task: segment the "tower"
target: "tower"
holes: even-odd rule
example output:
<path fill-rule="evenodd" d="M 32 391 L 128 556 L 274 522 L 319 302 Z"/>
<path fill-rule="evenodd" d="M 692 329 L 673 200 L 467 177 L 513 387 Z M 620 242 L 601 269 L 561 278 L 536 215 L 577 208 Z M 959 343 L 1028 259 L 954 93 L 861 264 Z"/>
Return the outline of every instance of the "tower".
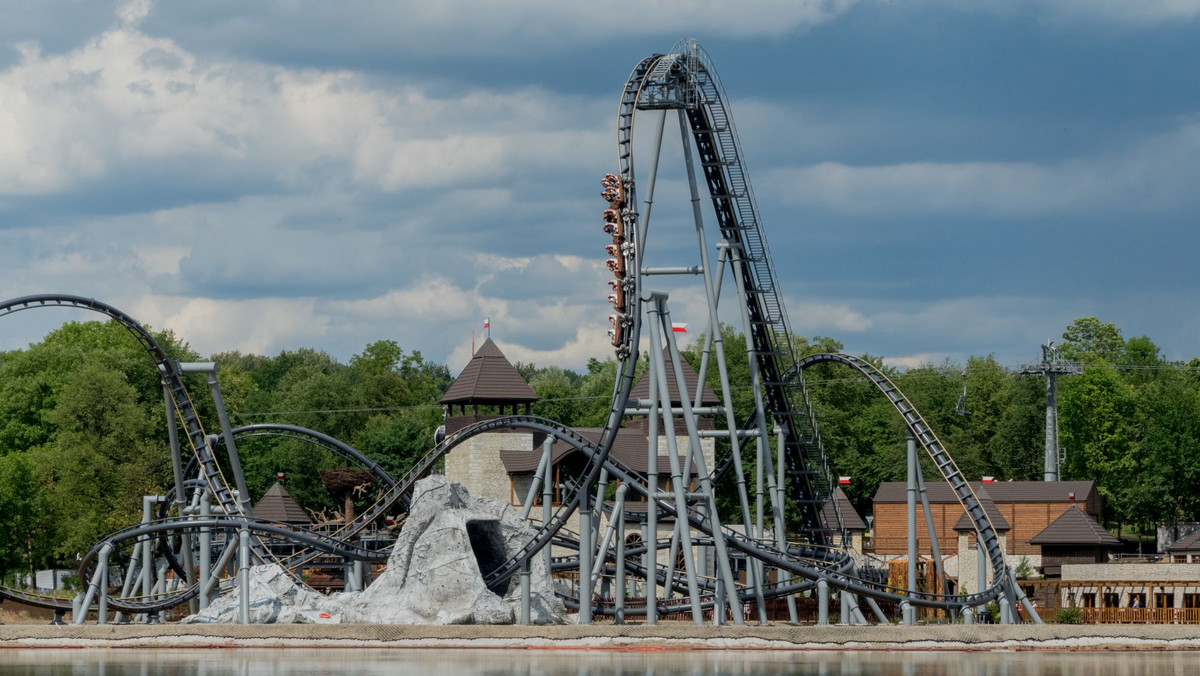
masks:
<path fill-rule="evenodd" d="M 442 397 L 440 403 L 446 407 L 446 433 L 451 434 L 475 422 L 505 415 L 530 414 L 531 404 L 539 398 L 489 337 L 479 348 L 459 376 Z M 467 440 L 446 456 L 445 471 L 447 478 L 464 484 L 472 495 L 506 501 L 511 501 L 512 488 L 500 456 L 502 450 L 534 451 L 533 435 L 528 433 L 497 431 L 481 434 Z"/>
<path fill-rule="evenodd" d="M 1042 345 L 1043 359 L 1041 363 L 1021 365 L 1020 375 L 1040 375 L 1046 377 L 1046 415 L 1045 438 L 1044 481 L 1058 481 L 1060 466 L 1063 459 L 1058 442 L 1058 426 L 1056 394 L 1056 380 L 1058 376 L 1078 374 L 1082 372 L 1082 365 L 1063 359 L 1052 341 L 1048 341 Z"/>

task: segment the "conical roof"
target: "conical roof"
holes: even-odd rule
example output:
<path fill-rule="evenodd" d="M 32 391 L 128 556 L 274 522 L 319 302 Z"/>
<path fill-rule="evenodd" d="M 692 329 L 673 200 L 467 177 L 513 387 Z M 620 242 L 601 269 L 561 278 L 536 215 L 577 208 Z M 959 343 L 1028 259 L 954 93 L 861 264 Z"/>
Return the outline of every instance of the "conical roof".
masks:
<path fill-rule="evenodd" d="M 312 524 L 311 520 L 305 511 L 290 495 L 284 488 L 281 483 L 277 481 L 253 508 L 253 513 L 256 518 L 291 524 Z"/>
<path fill-rule="evenodd" d="M 534 402 L 539 398 L 489 337 L 479 348 L 459 376 L 442 397 L 439 403 L 446 404 L 504 404 Z"/>
<path fill-rule="evenodd" d="M 674 368 L 668 349 L 663 349 L 666 376 L 673 406 L 681 405 Z M 687 390 L 687 399 L 694 403 L 694 399 L 699 376 L 686 360 L 681 359 L 681 368 Z M 630 400 L 649 399 L 649 373 L 644 373 L 631 389 Z M 706 384 L 702 392 L 700 406 L 719 406 L 722 402 Z"/>

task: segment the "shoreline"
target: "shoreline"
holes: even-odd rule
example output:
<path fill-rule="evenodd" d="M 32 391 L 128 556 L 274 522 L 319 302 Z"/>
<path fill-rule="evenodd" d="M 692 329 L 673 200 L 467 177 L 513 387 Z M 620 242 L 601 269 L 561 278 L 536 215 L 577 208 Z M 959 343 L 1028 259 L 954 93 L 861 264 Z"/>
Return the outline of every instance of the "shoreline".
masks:
<path fill-rule="evenodd" d="M 309 625 L 46 625 L 16 624 L 0 625 L 0 649 L 65 648 L 269 648 L 291 647 L 334 648 L 564 650 L 793 650 L 820 651 L 1200 651 L 1200 627 L 1185 625 L 1005 625 L 867 626 L 700 626 L 684 623 L 656 625 L 565 625 L 543 626 L 509 625 L 453 625 L 449 626 L 337 624 Z"/>

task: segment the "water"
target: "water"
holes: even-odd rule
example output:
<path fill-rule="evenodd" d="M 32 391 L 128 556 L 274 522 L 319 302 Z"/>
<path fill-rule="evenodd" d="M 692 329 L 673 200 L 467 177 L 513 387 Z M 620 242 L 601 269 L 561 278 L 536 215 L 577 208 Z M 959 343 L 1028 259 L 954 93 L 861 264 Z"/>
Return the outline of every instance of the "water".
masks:
<path fill-rule="evenodd" d="M 355 676 L 382 675 L 419 676 L 701 676 L 780 675 L 865 676 L 1122 676 L 1200 673 L 1200 652 L 1029 652 L 873 651 L 851 652 L 815 651 L 647 651 L 371 649 L 289 649 L 28 649 L 0 650 L 0 676 L 45 676 L 71 674 L 106 676 L 222 676 L 321 675 Z"/>

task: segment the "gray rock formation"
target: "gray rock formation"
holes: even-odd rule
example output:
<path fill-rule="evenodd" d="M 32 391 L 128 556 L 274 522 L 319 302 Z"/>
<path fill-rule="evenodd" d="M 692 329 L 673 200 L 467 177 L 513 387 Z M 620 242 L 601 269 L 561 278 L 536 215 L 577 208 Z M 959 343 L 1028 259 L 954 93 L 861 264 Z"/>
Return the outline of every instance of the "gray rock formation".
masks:
<path fill-rule="evenodd" d="M 347 610 L 344 621 L 377 622 L 412 624 L 513 624 L 520 610 L 519 574 L 490 590 L 484 583 L 482 574 L 505 562 L 532 538 L 537 531 L 523 521 L 512 506 L 481 498 L 472 498 L 462 485 L 436 475 L 417 482 L 408 517 L 401 530 L 386 571 L 362 593 L 341 595 Z M 552 581 L 541 558 L 536 556 L 531 565 L 531 622 L 542 624 L 562 622 L 566 610 L 554 595 Z"/>
<path fill-rule="evenodd" d="M 472 498 L 463 486 L 436 475 L 419 481 L 414 488 L 409 514 L 391 554 L 386 571 L 363 592 L 338 594 L 326 597 L 294 583 L 276 564 L 253 567 L 251 574 L 251 623 L 325 622 L 423 624 L 511 624 L 520 616 L 520 574 L 489 589 L 484 583 L 483 575 L 506 561 L 532 539 L 537 530 L 522 521 L 512 506 L 483 498 Z M 538 624 L 563 623 L 566 610 L 554 593 L 552 580 L 540 555 L 531 561 L 531 621 Z M 219 598 L 207 610 L 184 619 L 183 623 L 237 622 L 239 600 L 237 591 Z"/>
<path fill-rule="evenodd" d="M 250 624 L 282 623 L 336 623 L 340 621 L 341 608 L 335 597 L 327 597 L 306 587 L 296 584 L 279 565 L 273 563 L 252 567 L 249 572 Z M 235 585 L 234 590 L 213 600 L 207 609 L 181 619 L 183 624 L 234 623 L 239 621 L 240 605 L 240 589 Z"/>

